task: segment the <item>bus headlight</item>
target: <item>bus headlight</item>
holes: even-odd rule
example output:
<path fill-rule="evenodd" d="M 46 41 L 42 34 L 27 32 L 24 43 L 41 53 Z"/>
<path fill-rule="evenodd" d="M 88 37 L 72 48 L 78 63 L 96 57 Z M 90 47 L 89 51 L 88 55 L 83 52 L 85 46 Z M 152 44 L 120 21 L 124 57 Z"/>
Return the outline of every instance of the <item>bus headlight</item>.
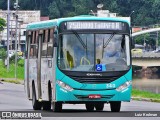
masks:
<path fill-rule="evenodd" d="M 73 88 L 63 82 L 59 80 L 57 80 L 57 84 L 64 89 L 68 91 L 72 91 L 73 89 Z"/>
<path fill-rule="evenodd" d="M 118 91 L 122 91 L 127 88 L 132 84 L 132 81 L 128 81 L 126 82 L 117 88 L 115 89 Z"/>

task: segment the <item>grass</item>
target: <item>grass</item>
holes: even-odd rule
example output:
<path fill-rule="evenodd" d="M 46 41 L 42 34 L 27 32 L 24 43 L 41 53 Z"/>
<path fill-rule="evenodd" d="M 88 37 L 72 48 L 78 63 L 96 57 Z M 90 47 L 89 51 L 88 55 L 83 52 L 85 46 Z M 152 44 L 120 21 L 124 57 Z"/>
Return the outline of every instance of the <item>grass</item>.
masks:
<path fill-rule="evenodd" d="M 7 68 L 4 64 L 2 60 L 0 60 L 0 78 L 15 78 L 15 67 L 14 63 L 11 63 L 10 66 L 9 70 L 7 73 Z M 17 79 L 19 79 L 23 80 L 24 78 L 24 67 L 20 66 L 17 66 Z"/>
<path fill-rule="evenodd" d="M 136 90 L 138 89 L 133 89 L 132 92 L 132 98 L 133 96 L 135 100 L 141 100 L 145 99 L 149 101 L 156 102 L 160 102 L 160 94 L 158 94 L 146 91 Z"/>

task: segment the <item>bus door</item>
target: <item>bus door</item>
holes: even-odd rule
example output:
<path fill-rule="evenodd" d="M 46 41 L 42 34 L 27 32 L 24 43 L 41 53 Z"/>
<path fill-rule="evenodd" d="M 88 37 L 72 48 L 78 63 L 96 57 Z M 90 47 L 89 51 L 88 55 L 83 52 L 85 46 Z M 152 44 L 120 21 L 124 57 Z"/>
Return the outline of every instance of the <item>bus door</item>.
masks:
<path fill-rule="evenodd" d="M 41 53 L 42 54 L 41 57 L 41 79 L 42 91 L 43 95 L 42 93 L 42 99 L 48 101 L 49 99 L 49 90 L 48 92 L 49 88 L 48 87 L 49 81 L 51 82 L 53 78 L 53 73 L 52 68 L 53 70 L 53 62 L 52 64 L 53 60 L 53 29 L 45 29 L 47 30 L 43 30 L 42 46 Z"/>
<path fill-rule="evenodd" d="M 30 92 L 32 89 L 32 81 L 34 81 L 36 86 L 37 76 L 37 51 L 38 47 L 37 47 L 38 45 L 36 41 L 38 40 L 36 40 L 38 37 L 38 35 L 35 35 L 39 33 L 35 31 L 30 31 L 28 32 L 27 41 L 27 47 L 26 64 L 25 69 L 26 67 L 26 73 L 25 71 L 26 76 L 27 84 L 26 82 L 27 87 L 28 97 L 31 98 Z"/>

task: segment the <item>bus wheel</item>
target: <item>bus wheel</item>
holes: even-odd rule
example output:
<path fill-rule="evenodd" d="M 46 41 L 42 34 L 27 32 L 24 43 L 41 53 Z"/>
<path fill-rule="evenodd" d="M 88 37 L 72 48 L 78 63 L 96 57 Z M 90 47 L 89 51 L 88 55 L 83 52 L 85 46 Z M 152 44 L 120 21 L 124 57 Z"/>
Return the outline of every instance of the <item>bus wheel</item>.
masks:
<path fill-rule="evenodd" d="M 94 104 L 92 103 L 87 103 L 85 104 L 87 111 L 93 111 L 94 109 Z"/>
<path fill-rule="evenodd" d="M 46 101 L 44 102 L 43 103 L 43 110 L 50 110 L 51 108 L 51 102 L 50 101 Z"/>
<path fill-rule="evenodd" d="M 119 101 L 113 101 L 115 102 L 110 102 L 110 107 L 112 112 L 119 112 L 121 107 L 121 102 Z"/>
<path fill-rule="evenodd" d="M 62 103 L 60 102 L 53 102 L 52 105 L 53 111 L 56 112 L 61 112 L 62 110 Z"/>
<path fill-rule="evenodd" d="M 95 103 L 95 107 L 97 111 L 102 111 L 104 107 L 104 103 Z"/>
<path fill-rule="evenodd" d="M 41 110 L 41 106 L 42 106 L 41 102 L 40 102 L 36 99 L 36 95 L 35 88 L 33 86 L 32 93 L 32 105 L 34 110 Z"/>
<path fill-rule="evenodd" d="M 43 110 L 51 110 L 51 106 L 52 94 L 50 84 L 49 86 L 49 90 L 48 88 L 49 93 L 48 91 L 49 101 L 47 101 L 43 102 Z"/>

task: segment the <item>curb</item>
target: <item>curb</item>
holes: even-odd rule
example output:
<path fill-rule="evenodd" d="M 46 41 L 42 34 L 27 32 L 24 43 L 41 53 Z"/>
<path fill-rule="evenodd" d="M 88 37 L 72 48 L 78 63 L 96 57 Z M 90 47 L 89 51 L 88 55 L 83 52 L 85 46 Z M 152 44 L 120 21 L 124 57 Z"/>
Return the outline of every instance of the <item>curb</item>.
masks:
<path fill-rule="evenodd" d="M 142 101 L 151 102 L 155 102 L 160 103 L 160 99 L 145 98 L 135 97 L 130 98 L 133 100 Z"/>
<path fill-rule="evenodd" d="M 24 85 L 24 80 L 18 80 L 14 78 L 0 78 L 0 83 L 4 84 L 1 82 L 5 82 L 12 83 L 12 82 L 9 81 L 16 81 L 16 80 L 21 83 L 14 83 L 15 84 L 19 84 Z"/>

